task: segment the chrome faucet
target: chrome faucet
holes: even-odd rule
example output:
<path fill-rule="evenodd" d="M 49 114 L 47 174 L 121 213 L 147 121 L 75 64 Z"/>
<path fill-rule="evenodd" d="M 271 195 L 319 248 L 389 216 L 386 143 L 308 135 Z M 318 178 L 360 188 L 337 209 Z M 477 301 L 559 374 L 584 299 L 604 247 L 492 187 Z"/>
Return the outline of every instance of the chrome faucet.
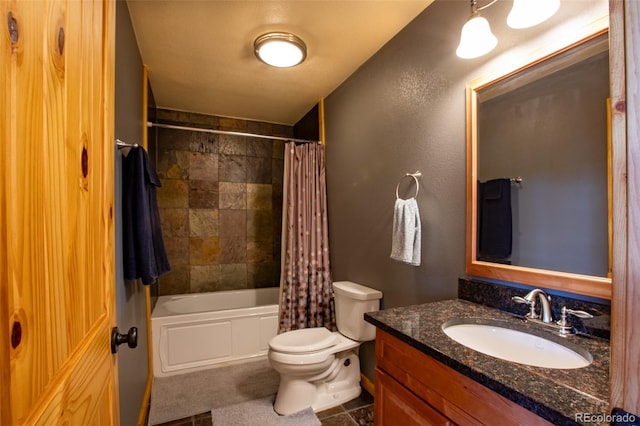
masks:
<path fill-rule="evenodd" d="M 529 321 L 549 327 L 557 331 L 560 336 L 565 336 L 575 333 L 573 326 L 567 320 L 568 315 L 573 315 L 580 318 L 593 318 L 593 316 L 587 312 L 579 310 L 575 310 L 569 309 L 565 306 L 562 307 L 560 320 L 554 322 L 552 317 L 551 302 L 551 297 L 540 289 L 535 289 L 523 296 L 513 296 L 512 300 L 517 303 L 529 305 L 530 311 L 525 317 L 525 321 Z M 536 307 L 538 305 L 537 301 L 539 301 L 540 309 L 540 313 L 537 312 Z"/>
<path fill-rule="evenodd" d="M 517 303 L 527 304 L 531 311 L 526 315 L 527 319 L 536 320 L 540 321 L 546 324 L 550 324 L 553 323 L 551 304 L 551 298 L 543 290 L 535 288 L 523 297 L 513 295 L 512 300 Z M 536 298 L 540 303 L 540 313 L 536 313 Z"/>

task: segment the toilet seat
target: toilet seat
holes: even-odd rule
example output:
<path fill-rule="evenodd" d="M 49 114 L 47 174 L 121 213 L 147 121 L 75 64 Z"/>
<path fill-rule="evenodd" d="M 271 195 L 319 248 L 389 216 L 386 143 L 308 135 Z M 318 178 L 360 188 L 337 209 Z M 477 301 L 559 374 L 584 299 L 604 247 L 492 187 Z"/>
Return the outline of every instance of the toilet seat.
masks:
<path fill-rule="evenodd" d="M 313 328 L 308 328 L 289 331 L 278 335 L 272 338 L 269 342 L 270 349 L 275 352 L 291 354 L 301 354 L 320 351 L 329 348 L 338 344 L 340 340 L 338 336 L 324 327 L 317 327 Z"/>

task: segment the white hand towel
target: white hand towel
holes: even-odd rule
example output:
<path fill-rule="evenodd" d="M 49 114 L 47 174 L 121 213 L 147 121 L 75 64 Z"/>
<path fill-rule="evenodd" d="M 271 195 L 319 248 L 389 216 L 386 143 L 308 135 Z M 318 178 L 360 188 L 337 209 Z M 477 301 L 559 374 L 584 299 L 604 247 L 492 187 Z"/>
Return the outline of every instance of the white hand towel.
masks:
<path fill-rule="evenodd" d="M 393 224 L 392 247 L 390 258 L 415 266 L 419 266 L 421 261 L 421 225 L 419 212 L 417 203 L 415 197 L 405 200 L 397 198 L 395 202 Z"/>

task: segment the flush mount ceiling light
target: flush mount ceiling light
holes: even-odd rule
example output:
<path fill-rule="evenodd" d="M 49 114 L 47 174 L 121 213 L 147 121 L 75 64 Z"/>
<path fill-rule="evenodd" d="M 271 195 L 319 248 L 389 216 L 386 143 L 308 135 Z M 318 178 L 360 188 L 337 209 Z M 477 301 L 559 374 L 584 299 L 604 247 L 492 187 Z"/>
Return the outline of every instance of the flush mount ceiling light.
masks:
<path fill-rule="evenodd" d="M 469 59 L 479 57 L 493 50 L 497 44 L 497 39 L 491 31 L 490 26 L 488 21 L 480 15 L 479 11 L 483 10 L 497 2 L 499 0 L 494 0 L 482 7 L 477 7 L 477 0 L 470 0 L 471 6 L 471 15 L 463 27 L 461 33 L 460 42 L 456 51 L 457 56 L 464 59 Z M 507 24 L 512 28 L 518 29 L 531 27 L 545 21 L 555 14 L 560 5 L 559 0 L 514 0 L 512 9 L 507 19 Z"/>
<path fill-rule="evenodd" d="M 261 35 L 254 41 L 255 54 L 260 60 L 269 65 L 276 67 L 291 67 L 303 62 L 306 57 L 306 45 L 300 38 L 290 33 L 280 32 L 272 32 Z"/>

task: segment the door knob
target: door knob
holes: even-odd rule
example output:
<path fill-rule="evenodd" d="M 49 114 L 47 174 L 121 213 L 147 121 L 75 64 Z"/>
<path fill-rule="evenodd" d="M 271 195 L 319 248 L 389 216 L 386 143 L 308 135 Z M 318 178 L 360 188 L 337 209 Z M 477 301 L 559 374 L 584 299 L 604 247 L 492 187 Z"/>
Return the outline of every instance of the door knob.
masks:
<path fill-rule="evenodd" d="M 137 342 L 138 332 L 136 327 L 131 327 L 127 334 L 120 334 L 118 327 L 113 327 L 111 335 L 111 351 L 114 355 L 118 350 L 118 346 L 126 342 L 130 348 L 134 348 L 137 346 Z"/>

